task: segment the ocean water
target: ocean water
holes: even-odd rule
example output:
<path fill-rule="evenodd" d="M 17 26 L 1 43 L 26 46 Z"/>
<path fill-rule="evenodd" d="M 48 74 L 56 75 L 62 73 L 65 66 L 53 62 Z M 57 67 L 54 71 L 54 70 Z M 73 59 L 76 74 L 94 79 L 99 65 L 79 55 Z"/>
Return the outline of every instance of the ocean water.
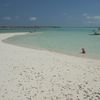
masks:
<path fill-rule="evenodd" d="M 94 33 L 93 32 L 94 28 L 49 28 L 47 29 L 40 29 L 35 32 L 35 35 L 34 32 L 30 33 L 29 33 L 26 35 L 22 35 L 18 36 L 18 35 L 7 39 L 7 40 L 4 41 L 10 43 L 12 43 L 13 44 L 22 46 L 32 48 L 40 49 L 44 49 L 52 51 L 66 54 L 76 56 L 81 56 L 81 48 L 85 48 L 87 57 L 92 58 L 100 58 L 100 35 L 90 35 Z M 33 31 L 35 30 L 30 30 Z M 24 31 L 25 33 L 25 30 Z"/>

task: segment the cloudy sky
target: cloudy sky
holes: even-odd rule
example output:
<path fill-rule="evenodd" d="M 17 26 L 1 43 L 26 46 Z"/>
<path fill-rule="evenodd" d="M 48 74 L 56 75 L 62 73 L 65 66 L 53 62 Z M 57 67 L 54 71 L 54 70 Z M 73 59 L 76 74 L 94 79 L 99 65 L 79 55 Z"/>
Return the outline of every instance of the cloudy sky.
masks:
<path fill-rule="evenodd" d="M 100 0 L 0 0 L 0 25 L 50 25 L 67 26 L 71 26 L 75 27 L 82 26 L 80 27 L 87 26 L 100 26 Z"/>

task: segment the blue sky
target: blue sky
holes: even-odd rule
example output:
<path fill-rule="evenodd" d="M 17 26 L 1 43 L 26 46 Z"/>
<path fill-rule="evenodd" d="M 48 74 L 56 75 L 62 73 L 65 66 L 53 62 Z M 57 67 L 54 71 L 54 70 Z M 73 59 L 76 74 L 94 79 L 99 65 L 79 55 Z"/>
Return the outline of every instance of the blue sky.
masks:
<path fill-rule="evenodd" d="M 0 0 L 0 25 L 49 25 L 66 26 L 80 27 L 89 26 L 100 26 L 100 0 Z"/>

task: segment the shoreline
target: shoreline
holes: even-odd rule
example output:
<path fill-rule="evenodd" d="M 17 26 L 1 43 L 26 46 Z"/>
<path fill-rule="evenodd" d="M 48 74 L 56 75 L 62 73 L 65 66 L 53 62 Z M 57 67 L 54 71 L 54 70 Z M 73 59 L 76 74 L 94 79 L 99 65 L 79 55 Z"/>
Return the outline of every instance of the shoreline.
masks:
<path fill-rule="evenodd" d="M 59 54 L 60 53 L 55 53 L 43 50 L 39 50 L 27 48 L 25 48 L 18 46 L 5 43 L 2 40 L 15 35 L 17 35 L 12 33 L 13 34 L 0 34 L 0 100 L 50 100 L 78 100 L 84 100 L 95 99 L 99 100 L 100 96 L 100 60 L 89 59 L 85 58 L 71 56 Z M 20 34 L 27 34 L 25 33 L 17 33 Z"/>
<path fill-rule="evenodd" d="M 9 38 L 16 36 L 16 35 L 27 35 L 27 34 L 31 34 L 30 32 L 19 32 L 19 34 L 16 34 L 16 35 L 6 38 L 6 39 L 2 40 L 4 43 L 10 44 L 10 45 L 15 45 L 15 46 L 23 47 L 23 48 L 35 49 L 35 50 L 43 50 L 43 51 L 51 52 L 51 53 L 57 53 L 57 54 L 65 55 L 65 56 L 79 57 L 79 58 L 84 58 L 84 59 L 93 59 L 93 60 L 100 60 L 100 58 L 99 57 L 90 57 L 87 54 L 81 54 L 81 52 L 77 54 L 75 54 L 73 55 L 73 54 L 66 54 L 67 53 L 59 52 L 59 51 L 55 51 L 55 50 L 49 50 L 49 49 L 45 49 L 45 48 L 39 48 L 39 47 L 28 47 L 23 45 L 19 45 L 6 41 Z M 38 33 L 41 34 L 41 32 L 34 32 L 34 34 L 33 35 L 36 35 Z M 13 33 L 10 33 L 13 34 Z M 7 34 L 7 33 L 6 33 Z M 20 34 L 21 33 L 21 34 Z"/>

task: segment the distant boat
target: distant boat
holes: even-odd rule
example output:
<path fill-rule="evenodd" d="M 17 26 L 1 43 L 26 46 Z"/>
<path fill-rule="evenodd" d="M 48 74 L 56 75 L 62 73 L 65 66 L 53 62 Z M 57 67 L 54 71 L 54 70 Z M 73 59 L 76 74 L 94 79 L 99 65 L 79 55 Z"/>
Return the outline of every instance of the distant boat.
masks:
<path fill-rule="evenodd" d="M 98 28 L 94 31 L 94 35 L 100 35 L 100 27 Z"/>
<path fill-rule="evenodd" d="M 100 27 L 95 30 L 93 30 L 93 33 L 88 35 L 100 35 Z"/>

